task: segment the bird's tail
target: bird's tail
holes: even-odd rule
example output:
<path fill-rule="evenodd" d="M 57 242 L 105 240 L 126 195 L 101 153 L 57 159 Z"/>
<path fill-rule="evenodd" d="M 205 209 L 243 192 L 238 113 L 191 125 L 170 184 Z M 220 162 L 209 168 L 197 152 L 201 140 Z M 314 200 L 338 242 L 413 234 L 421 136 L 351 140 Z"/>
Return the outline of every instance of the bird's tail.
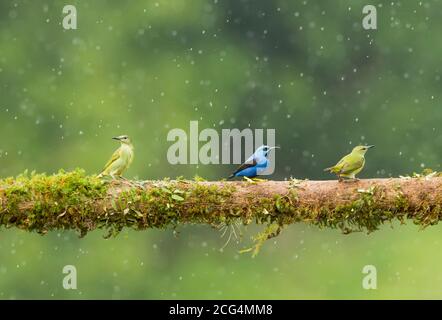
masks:
<path fill-rule="evenodd" d="M 326 168 L 322 171 L 326 172 L 330 172 L 335 168 L 333 167 L 329 167 L 327 168 Z"/>
<path fill-rule="evenodd" d="M 104 170 L 99 174 L 97 176 L 98 178 L 102 178 L 109 175 L 108 171 L 107 173 L 106 170 Z"/>
<path fill-rule="evenodd" d="M 229 177 L 227 177 L 228 180 L 233 179 L 235 177 L 232 173 Z"/>
<path fill-rule="evenodd" d="M 109 170 L 106 170 L 109 168 L 104 168 L 101 172 L 97 177 L 100 178 L 105 177 L 103 176 L 108 176 L 109 174 Z"/>

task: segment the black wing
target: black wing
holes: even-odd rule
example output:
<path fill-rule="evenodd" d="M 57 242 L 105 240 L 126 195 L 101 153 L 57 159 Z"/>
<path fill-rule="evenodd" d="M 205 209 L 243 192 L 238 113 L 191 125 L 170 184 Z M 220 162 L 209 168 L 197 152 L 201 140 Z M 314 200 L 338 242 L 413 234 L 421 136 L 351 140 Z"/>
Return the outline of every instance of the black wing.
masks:
<path fill-rule="evenodd" d="M 234 176 L 234 175 L 241 171 L 250 167 L 253 167 L 257 165 L 257 163 L 255 159 L 254 159 L 250 162 L 246 162 L 244 163 L 236 169 L 229 178 L 235 177 Z"/>

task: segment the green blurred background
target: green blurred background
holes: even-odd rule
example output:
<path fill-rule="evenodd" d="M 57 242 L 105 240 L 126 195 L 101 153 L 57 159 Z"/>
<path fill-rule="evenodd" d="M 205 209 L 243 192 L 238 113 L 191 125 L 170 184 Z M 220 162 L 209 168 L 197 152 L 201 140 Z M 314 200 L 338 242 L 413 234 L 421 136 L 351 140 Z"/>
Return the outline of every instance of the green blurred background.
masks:
<path fill-rule="evenodd" d="M 125 176 L 143 179 L 199 175 L 209 179 L 219 179 L 231 172 L 235 165 L 171 165 L 167 163 L 167 132 L 174 127 L 188 130 L 190 120 L 198 120 L 200 128 L 275 128 L 278 151 L 274 180 L 287 178 L 332 179 L 321 169 L 332 164 L 358 143 L 376 144 L 367 156 L 367 167 L 360 177 L 387 177 L 421 171 L 425 168 L 441 170 L 442 135 L 441 131 L 442 1 L 292 1 L 201 0 L 127 1 L 2 1 L 0 6 L 0 173 L 2 177 L 16 175 L 26 169 L 49 173 L 81 167 L 91 174 L 99 171 L 117 144 L 109 138 L 121 134 L 130 134 L 136 147 L 136 160 Z M 224 250 L 220 250 L 226 239 L 218 231 L 205 226 L 182 226 L 177 238 L 172 231 L 125 231 L 114 239 L 104 240 L 102 231 L 94 231 L 81 240 L 72 232 L 52 232 L 44 237 L 15 230 L 0 230 L 0 299 L 109 298 L 121 299 L 182 298 L 442 298 L 442 246 L 439 225 L 422 231 L 410 224 L 406 226 L 387 226 L 372 234 L 342 235 L 336 230 L 321 230 L 303 225 L 290 226 L 275 240 L 268 241 L 255 259 L 237 252 L 250 243 L 249 236 L 257 231 L 256 226 L 245 230 L 243 243 L 231 242 Z M 367 4 L 377 5 L 378 30 L 362 30 L 362 7 Z M 78 12 L 78 30 L 62 29 L 62 7 L 67 4 L 75 5 Z M 378 290 L 362 289 L 362 268 L 370 263 L 378 269 Z M 63 290 L 64 265 L 75 265 L 78 272 L 78 290 Z"/>

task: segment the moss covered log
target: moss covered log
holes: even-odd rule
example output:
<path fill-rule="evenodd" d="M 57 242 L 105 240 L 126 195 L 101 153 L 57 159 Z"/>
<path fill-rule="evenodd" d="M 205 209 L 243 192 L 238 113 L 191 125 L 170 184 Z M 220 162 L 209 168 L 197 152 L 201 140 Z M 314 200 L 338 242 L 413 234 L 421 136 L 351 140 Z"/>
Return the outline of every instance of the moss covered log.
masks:
<path fill-rule="evenodd" d="M 0 180 L 0 226 L 38 232 L 43 234 L 51 230 L 75 229 L 82 235 L 96 229 L 106 229 L 109 236 L 115 235 L 125 227 L 140 230 L 151 228 L 174 228 L 183 224 L 205 224 L 213 226 L 240 222 L 244 224 L 258 223 L 269 226 L 267 234 L 261 237 L 269 238 L 279 233 L 282 226 L 301 222 L 324 228 L 337 228 L 346 233 L 354 231 L 372 232 L 385 222 L 410 220 L 423 227 L 438 223 L 442 216 L 442 178 L 435 175 L 413 178 L 371 179 L 352 182 L 294 180 L 284 181 L 268 181 L 252 183 L 243 181 L 225 181 L 209 182 L 200 180 L 170 180 L 137 182 L 129 181 L 103 181 L 94 176 L 88 176 L 81 169 L 71 172 L 61 171 L 55 175 L 34 174 L 24 174 L 17 177 Z"/>

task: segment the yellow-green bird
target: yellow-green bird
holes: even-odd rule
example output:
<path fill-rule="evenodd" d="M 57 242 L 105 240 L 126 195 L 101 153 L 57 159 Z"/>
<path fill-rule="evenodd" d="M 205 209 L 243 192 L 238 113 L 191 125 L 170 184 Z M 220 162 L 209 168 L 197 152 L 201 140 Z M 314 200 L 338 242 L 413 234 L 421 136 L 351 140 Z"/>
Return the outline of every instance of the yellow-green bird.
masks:
<path fill-rule="evenodd" d="M 354 147 L 351 153 L 345 156 L 334 166 L 324 169 L 324 171 L 328 171 L 335 174 L 339 177 L 339 181 L 343 181 L 343 178 L 356 179 L 356 175 L 364 168 L 365 162 L 365 154 L 367 150 L 373 147 L 375 147 L 372 145 L 368 146 L 358 146 Z"/>
<path fill-rule="evenodd" d="M 129 137 L 126 135 L 122 135 L 111 139 L 120 141 L 120 146 L 113 154 L 110 160 L 106 164 L 102 172 L 97 177 L 110 176 L 114 179 L 117 177 L 121 178 L 123 172 L 129 167 L 133 160 L 134 156 L 134 148 Z"/>

